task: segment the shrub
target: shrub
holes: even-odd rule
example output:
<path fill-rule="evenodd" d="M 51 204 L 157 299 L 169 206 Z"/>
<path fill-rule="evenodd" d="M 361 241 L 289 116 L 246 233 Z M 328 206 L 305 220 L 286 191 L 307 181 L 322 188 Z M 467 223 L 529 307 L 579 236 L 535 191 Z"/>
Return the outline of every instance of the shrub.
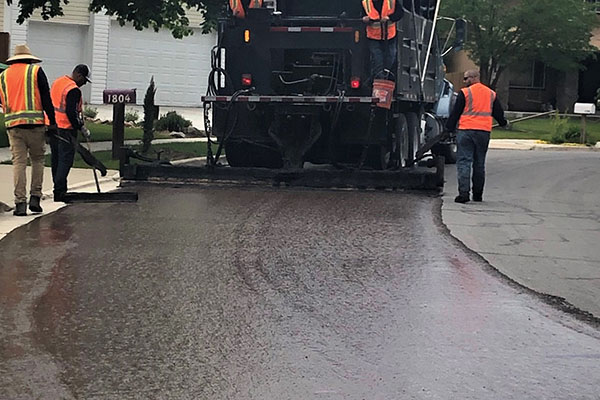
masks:
<path fill-rule="evenodd" d="M 86 105 L 83 110 L 83 113 L 84 117 L 92 119 L 94 119 L 97 117 L 98 113 L 98 112 L 97 108 L 91 107 Z"/>
<path fill-rule="evenodd" d="M 131 109 L 128 111 L 126 111 L 125 116 L 125 122 L 135 123 L 137 122 L 139 118 L 139 113 L 135 110 Z"/>
<path fill-rule="evenodd" d="M 561 116 L 557 110 L 552 116 L 550 123 L 552 130 L 552 134 L 550 138 L 550 142 L 554 144 L 561 144 L 566 142 L 566 134 L 569 129 L 568 123 L 569 121 L 568 117 Z"/>
<path fill-rule="evenodd" d="M 185 128 L 191 126 L 191 121 L 187 120 L 180 115 L 175 112 L 176 111 L 172 111 L 164 115 L 157 121 L 156 126 L 156 130 L 161 131 L 167 131 L 172 132 L 176 131 L 181 132 Z"/>
<path fill-rule="evenodd" d="M 142 152 L 146 153 L 150 150 L 151 143 L 154 137 L 154 121 L 157 116 L 154 98 L 155 100 L 156 87 L 152 76 L 149 86 L 147 89 L 144 99 L 144 103 L 143 107 L 144 113 L 143 127 Z"/>

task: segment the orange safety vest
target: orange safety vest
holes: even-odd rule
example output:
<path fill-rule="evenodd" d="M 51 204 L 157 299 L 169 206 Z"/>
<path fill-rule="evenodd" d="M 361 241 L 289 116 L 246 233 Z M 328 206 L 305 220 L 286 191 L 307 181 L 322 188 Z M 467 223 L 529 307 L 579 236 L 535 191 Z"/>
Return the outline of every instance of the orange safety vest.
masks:
<path fill-rule="evenodd" d="M 371 22 L 367 26 L 367 38 L 377 40 L 393 39 L 396 35 L 396 23 L 389 21 L 387 24 L 387 32 L 384 31 L 382 22 Z M 362 3 L 367 16 L 372 20 L 379 20 L 383 17 L 388 17 L 395 12 L 396 0 L 383 0 L 381 15 L 375 8 L 372 0 L 363 0 Z"/>
<path fill-rule="evenodd" d="M 70 76 L 67 75 L 57 78 L 52 85 L 51 92 L 51 97 L 55 112 L 56 122 L 58 128 L 63 129 L 74 129 L 67 115 L 66 111 L 67 95 L 71 90 L 75 88 L 79 89 L 74 80 Z M 81 98 L 77 108 L 77 113 L 81 113 L 82 109 L 82 100 Z"/>
<path fill-rule="evenodd" d="M 496 93 L 481 83 L 476 83 L 468 87 L 461 89 L 465 97 L 465 107 L 459 120 L 458 129 L 463 130 L 479 130 L 491 132 L 492 128 L 492 116 L 493 104 L 496 98 Z"/>
<path fill-rule="evenodd" d="M 37 79 L 38 73 L 40 67 L 36 65 L 23 63 L 16 63 L 9 66 L 0 76 L 0 94 L 5 116 L 5 127 L 10 128 L 21 125 L 44 125 L 44 113 Z"/>
<path fill-rule="evenodd" d="M 235 17 L 240 18 L 245 18 L 245 11 L 241 3 L 241 0 L 229 0 L 230 7 L 232 10 Z M 262 7 L 263 3 L 263 0 L 250 0 L 249 7 L 250 8 L 258 8 Z"/>

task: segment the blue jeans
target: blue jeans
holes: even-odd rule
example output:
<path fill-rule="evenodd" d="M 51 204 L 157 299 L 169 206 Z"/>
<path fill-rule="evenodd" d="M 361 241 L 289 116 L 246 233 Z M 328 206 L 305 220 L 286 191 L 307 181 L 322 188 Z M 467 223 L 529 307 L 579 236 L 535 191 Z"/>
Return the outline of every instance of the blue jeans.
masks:
<path fill-rule="evenodd" d="M 458 130 L 457 135 L 457 167 L 458 189 L 460 195 L 469 195 L 470 191 L 471 169 L 473 169 L 472 174 L 473 194 L 480 196 L 483 194 L 485 179 L 485 161 L 490 139 L 490 132 L 478 130 Z"/>
<path fill-rule="evenodd" d="M 384 40 L 378 40 L 368 39 L 371 62 L 371 76 L 375 79 L 385 78 L 382 70 L 387 69 L 395 73 L 392 69 L 396 61 L 397 53 L 397 36 L 392 39 L 386 41 Z"/>
<path fill-rule="evenodd" d="M 58 134 L 59 138 L 54 135 L 50 136 L 51 158 L 51 167 L 54 186 L 54 195 L 55 199 L 62 197 L 67 191 L 67 177 L 73 164 L 75 152 L 76 136 L 76 132 L 73 130 L 67 130 L 59 129 Z"/>

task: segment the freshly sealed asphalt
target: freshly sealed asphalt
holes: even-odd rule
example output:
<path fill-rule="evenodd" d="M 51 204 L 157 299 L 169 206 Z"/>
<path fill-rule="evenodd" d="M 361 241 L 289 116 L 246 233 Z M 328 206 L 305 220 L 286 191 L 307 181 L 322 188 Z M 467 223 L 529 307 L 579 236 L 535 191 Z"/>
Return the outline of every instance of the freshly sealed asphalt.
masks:
<path fill-rule="evenodd" d="M 0 241 L 0 392 L 3 399 L 573 399 L 600 399 L 600 331 L 597 321 L 557 309 L 546 299 L 509 281 L 448 234 L 440 219 L 440 197 L 406 193 L 290 190 L 257 188 L 139 186 L 140 201 L 136 204 L 73 205 L 31 222 Z"/>

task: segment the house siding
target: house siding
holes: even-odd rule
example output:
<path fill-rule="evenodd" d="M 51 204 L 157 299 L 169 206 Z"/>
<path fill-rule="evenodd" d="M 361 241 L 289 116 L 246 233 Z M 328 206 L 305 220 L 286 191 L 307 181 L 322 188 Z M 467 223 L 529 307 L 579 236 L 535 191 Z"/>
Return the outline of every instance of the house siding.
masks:
<path fill-rule="evenodd" d="M 87 25 L 90 23 L 89 0 L 70 0 L 68 4 L 62 4 L 64 16 L 55 17 L 49 20 L 50 22 L 70 24 Z M 44 21 L 39 10 L 37 10 L 31 17 L 31 21 Z"/>

